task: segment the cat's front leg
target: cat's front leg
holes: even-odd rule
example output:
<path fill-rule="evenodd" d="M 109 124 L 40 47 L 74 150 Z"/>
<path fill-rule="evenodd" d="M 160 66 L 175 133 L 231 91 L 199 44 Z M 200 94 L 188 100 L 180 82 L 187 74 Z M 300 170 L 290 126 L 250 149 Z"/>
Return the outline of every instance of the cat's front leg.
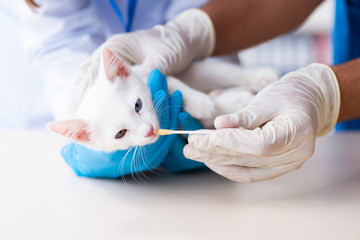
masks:
<path fill-rule="evenodd" d="M 194 117 L 200 120 L 208 120 L 213 121 L 217 114 L 217 109 L 215 101 L 208 95 L 194 89 L 185 84 L 179 80 L 173 77 L 168 77 L 168 86 L 171 93 L 177 90 L 181 91 L 183 96 L 183 106 L 184 110 Z"/>

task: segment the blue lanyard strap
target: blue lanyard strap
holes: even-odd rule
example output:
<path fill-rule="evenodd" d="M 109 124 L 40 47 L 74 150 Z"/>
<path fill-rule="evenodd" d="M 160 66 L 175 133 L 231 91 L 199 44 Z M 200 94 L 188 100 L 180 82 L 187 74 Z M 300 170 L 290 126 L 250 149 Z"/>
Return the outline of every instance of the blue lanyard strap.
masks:
<path fill-rule="evenodd" d="M 122 13 L 120 9 L 115 0 L 109 0 L 110 3 L 116 14 L 117 15 L 119 20 L 123 27 L 126 32 L 130 32 L 131 30 L 132 25 L 136 7 L 137 3 L 137 0 L 129 0 L 128 5 L 127 17 L 128 16 L 127 22 L 126 22 Z"/>

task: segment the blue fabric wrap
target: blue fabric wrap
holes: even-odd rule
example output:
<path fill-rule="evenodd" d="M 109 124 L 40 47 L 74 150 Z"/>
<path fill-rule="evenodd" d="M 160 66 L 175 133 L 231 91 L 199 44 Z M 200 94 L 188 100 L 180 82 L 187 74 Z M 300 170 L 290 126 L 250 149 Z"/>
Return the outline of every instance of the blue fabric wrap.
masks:
<path fill-rule="evenodd" d="M 334 64 L 339 64 L 360 57 L 360 0 L 336 0 L 336 6 L 335 21 L 333 37 L 334 51 Z M 335 128 L 337 131 L 348 130 L 360 130 L 360 119 L 356 119 L 358 120 L 349 121 L 337 124 Z"/>
<path fill-rule="evenodd" d="M 182 150 L 186 142 L 180 135 L 168 135 L 166 136 L 160 136 L 158 140 L 154 143 L 146 146 L 147 155 L 146 159 L 140 159 L 136 157 L 137 153 L 135 148 L 128 150 L 121 150 L 109 153 L 90 149 L 74 142 L 67 145 L 62 149 L 62 155 L 66 162 L 75 172 L 79 176 L 103 178 L 118 178 L 126 175 L 153 169 L 161 165 L 165 168 L 171 171 L 176 172 L 205 168 L 204 164 L 189 160 L 184 157 Z M 152 94 L 154 105 L 160 105 L 161 112 L 158 116 L 161 128 L 166 129 L 178 129 L 180 119 L 181 125 L 186 130 L 202 128 L 201 124 L 194 119 L 187 113 L 184 112 L 180 113 L 182 106 L 182 95 L 179 91 L 175 91 L 169 99 L 166 77 L 157 70 L 155 70 L 150 73 L 148 80 L 148 85 Z"/>

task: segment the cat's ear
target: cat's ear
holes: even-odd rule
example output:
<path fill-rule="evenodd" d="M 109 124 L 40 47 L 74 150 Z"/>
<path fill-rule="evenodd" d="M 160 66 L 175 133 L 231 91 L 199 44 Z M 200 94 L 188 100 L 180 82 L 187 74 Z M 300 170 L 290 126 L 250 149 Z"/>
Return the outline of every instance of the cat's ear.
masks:
<path fill-rule="evenodd" d="M 109 81 L 114 82 L 117 77 L 119 77 L 122 79 L 124 79 L 128 77 L 130 73 L 128 68 L 124 62 L 120 60 L 118 56 L 111 50 L 109 48 L 105 47 L 103 50 L 103 65 L 106 77 Z"/>
<path fill-rule="evenodd" d="M 62 135 L 76 141 L 82 141 L 80 142 L 90 141 L 90 133 L 88 130 L 88 124 L 82 120 L 78 119 L 73 120 L 55 121 L 48 124 L 47 127 L 50 130 L 54 132 Z"/>

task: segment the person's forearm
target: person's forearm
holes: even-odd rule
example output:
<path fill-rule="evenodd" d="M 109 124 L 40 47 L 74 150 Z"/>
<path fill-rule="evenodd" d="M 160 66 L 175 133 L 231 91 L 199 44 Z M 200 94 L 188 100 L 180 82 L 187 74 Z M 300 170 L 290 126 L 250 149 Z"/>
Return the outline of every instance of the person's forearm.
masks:
<path fill-rule="evenodd" d="M 302 0 L 304 1 L 295 0 L 213 0 L 202 8 L 211 18 L 215 29 L 216 37 L 216 43 L 213 55 L 219 55 L 232 53 L 246 48 L 278 36 L 299 26 L 308 16 L 323 0 Z"/>
<path fill-rule="evenodd" d="M 360 118 L 360 62 L 360 58 L 359 58 L 352 61 L 342 64 L 331 67 L 336 75 L 339 85 L 340 89 L 341 103 L 340 112 L 338 122 L 350 120 Z"/>

